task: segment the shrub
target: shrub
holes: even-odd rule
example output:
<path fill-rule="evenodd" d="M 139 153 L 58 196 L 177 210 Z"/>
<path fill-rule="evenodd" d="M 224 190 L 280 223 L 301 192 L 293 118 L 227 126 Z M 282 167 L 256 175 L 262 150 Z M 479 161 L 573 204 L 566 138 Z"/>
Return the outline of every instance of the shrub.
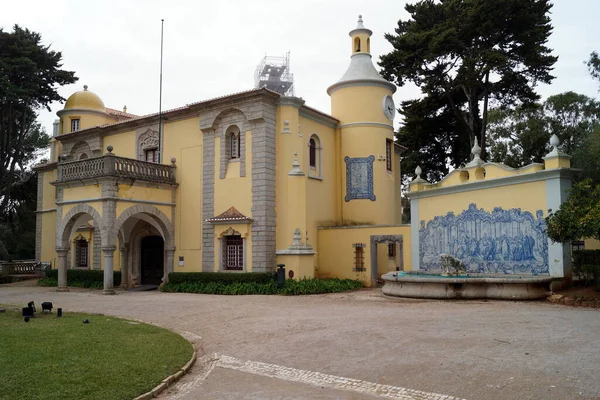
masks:
<path fill-rule="evenodd" d="M 298 281 L 292 280 L 286 280 L 285 285 L 279 288 L 274 280 L 272 279 L 265 283 L 257 282 L 208 282 L 190 281 L 178 283 L 170 282 L 162 287 L 161 291 L 168 292 L 191 293 L 228 295 L 273 295 L 275 294 L 286 295 L 319 294 L 340 292 L 358 289 L 363 286 L 361 281 L 333 279 L 307 279 Z"/>
<path fill-rule="evenodd" d="M 254 272 L 248 273 L 209 272 L 190 272 L 186 273 L 182 272 L 169 273 L 169 282 L 176 284 L 189 282 L 198 283 L 208 283 L 212 282 L 225 284 L 242 283 L 260 283 L 265 284 L 275 280 L 275 273 L 258 273 Z"/>
<path fill-rule="evenodd" d="M 600 250 L 578 250 L 573 252 L 574 263 L 573 264 L 573 274 L 578 278 L 584 281 L 584 284 L 600 286 Z"/>
<path fill-rule="evenodd" d="M 103 288 L 104 274 L 104 270 L 81 270 L 69 269 L 67 272 L 67 286 L 89 288 Z M 58 269 L 53 269 L 46 272 L 46 278 L 52 279 L 57 282 L 58 278 Z M 121 281 L 121 275 L 120 271 L 115 271 L 113 274 L 113 283 L 115 287 L 120 285 Z M 47 284 L 42 286 L 56 286 Z M 39 281 L 49 282 L 42 279 Z"/>

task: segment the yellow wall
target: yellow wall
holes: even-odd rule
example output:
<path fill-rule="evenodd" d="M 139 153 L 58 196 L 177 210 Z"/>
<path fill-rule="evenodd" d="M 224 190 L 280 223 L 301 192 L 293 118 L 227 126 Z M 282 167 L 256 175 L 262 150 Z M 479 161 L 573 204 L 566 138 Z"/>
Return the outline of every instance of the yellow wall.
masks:
<path fill-rule="evenodd" d="M 118 156 L 130 158 L 137 159 L 136 140 L 136 136 L 135 131 L 127 131 L 125 132 L 119 132 L 115 134 L 109 135 L 103 138 L 103 154 L 107 153 L 106 147 L 110 145 L 114 147 L 112 153 Z"/>
<path fill-rule="evenodd" d="M 387 95 L 391 95 L 390 89 L 383 87 L 368 85 L 363 86 L 351 86 L 338 89 L 331 93 L 331 112 L 334 117 L 340 120 L 340 124 L 362 122 L 377 122 L 391 125 L 392 121 L 388 120 L 383 112 L 383 98 Z M 370 141 L 368 133 L 365 133 L 367 139 L 360 142 L 367 143 Z"/>
<path fill-rule="evenodd" d="M 371 286 L 371 249 L 370 240 L 372 235 L 402 235 L 403 243 L 403 269 L 408 272 L 411 268 L 410 251 L 411 244 L 410 239 L 410 225 L 405 225 L 382 227 L 373 226 L 361 227 L 347 227 L 319 229 L 318 277 L 338 277 L 344 279 L 359 279 L 367 286 Z M 354 272 L 354 250 L 353 243 L 363 243 L 367 245 L 364 249 L 365 272 Z M 387 245 L 379 243 L 378 248 L 384 248 L 387 262 Z M 389 266 L 386 270 L 378 271 L 378 275 L 389 271 Z M 378 264 L 382 258 L 378 256 Z"/>
<path fill-rule="evenodd" d="M 91 113 L 83 111 L 66 111 L 61 114 L 61 133 L 64 134 L 71 133 L 71 119 L 80 119 L 80 126 L 79 130 L 91 128 L 97 126 L 116 122 L 117 119 L 107 114 L 105 115 L 100 115 L 95 113 Z"/>
<path fill-rule="evenodd" d="M 449 212 L 453 212 L 457 215 L 468 207 L 470 203 L 475 203 L 478 209 L 482 208 L 489 212 L 495 207 L 500 206 L 505 209 L 516 208 L 521 208 L 522 211 L 530 211 L 534 216 L 537 210 L 542 210 L 545 216 L 547 214 L 546 205 L 546 185 L 544 181 L 538 181 L 514 185 L 507 187 L 498 187 L 473 191 L 468 191 L 419 199 L 419 221 L 427 221 L 431 220 L 436 216 L 446 215 Z M 522 195 L 524 193 L 528 194 L 526 196 Z"/>
<path fill-rule="evenodd" d="M 49 183 L 56 180 L 56 169 L 53 170 L 42 172 L 43 176 L 43 193 L 42 210 L 47 210 L 56 208 L 56 188 Z"/>
<path fill-rule="evenodd" d="M 216 138 L 215 143 L 215 152 L 216 158 L 214 172 L 214 208 L 215 216 L 234 206 L 238 211 L 247 216 L 251 216 L 252 196 L 251 183 L 251 145 L 252 135 L 250 131 L 246 131 L 246 177 L 240 177 L 240 166 L 241 160 L 237 161 L 230 161 L 228 164 L 227 173 L 224 179 L 220 179 L 220 157 L 222 144 L 220 138 Z"/>
<path fill-rule="evenodd" d="M 80 200 L 89 199 L 96 199 L 101 197 L 101 191 L 100 184 L 87 184 L 89 185 L 63 189 L 63 200 L 66 201 Z"/>
<path fill-rule="evenodd" d="M 52 262 L 53 268 L 57 268 L 56 259 L 55 245 L 56 231 L 56 212 L 47 212 L 42 214 L 42 236 L 43 238 L 41 246 L 41 250 L 40 261 L 47 262 Z"/>
<path fill-rule="evenodd" d="M 143 184 L 137 185 L 128 185 L 120 184 L 119 186 L 118 197 L 122 199 L 139 200 L 150 200 L 165 203 L 172 203 L 172 194 L 170 188 L 162 188 L 148 187 Z"/>

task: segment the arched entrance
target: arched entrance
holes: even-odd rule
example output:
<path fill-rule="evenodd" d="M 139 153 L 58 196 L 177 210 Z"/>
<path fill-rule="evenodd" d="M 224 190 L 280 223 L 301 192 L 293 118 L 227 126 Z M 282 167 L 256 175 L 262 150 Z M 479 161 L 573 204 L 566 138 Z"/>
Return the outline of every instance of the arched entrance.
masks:
<path fill-rule="evenodd" d="M 154 235 L 146 236 L 141 239 L 140 250 L 140 263 L 141 283 L 144 284 L 160 285 L 164 274 L 164 241 L 162 237 Z"/>

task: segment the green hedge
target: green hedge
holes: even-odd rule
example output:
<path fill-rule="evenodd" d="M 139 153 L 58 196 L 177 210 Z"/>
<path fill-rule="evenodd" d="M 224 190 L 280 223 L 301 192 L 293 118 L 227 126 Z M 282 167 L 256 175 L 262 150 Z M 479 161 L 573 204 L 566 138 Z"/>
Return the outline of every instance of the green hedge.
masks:
<path fill-rule="evenodd" d="M 584 284 L 600 286 L 600 250 L 578 250 L 573 252 L 573 257 L 574 261 L 573 266 L 573 274 L 578 278 L 584 281 Z"/>
<path fill-rule="evenodd" d="M 228 295 L 299 295 L 314 294 L 333 293 L 354 290 L 362 287 L 362 282 L 353 280 L 327 279 L 307 279 L 298 281 L 292 280 L 286 280 L 285 285 L 279 289 L 276 282 L 272 280 L 266 283 L 250 282 L 190 282 L 192 281 L 177 283 L 170 281 L 160 289 L 164 292 L 193 293 Z"/>
<path fill-rule="evenodd" d="M 91 288 L 102 288 L 104 279 L 104 270 L 81 270 L 69 269 L 67 272 L 67 286 Z M 115 271 L 113 274 L 113 283 L 115 287 L 120 285 L 121 281 L 121 275 L 120 271 Z M 46 278 L 57 280 L 58 278 L 58 269 L 53 269 L 46 272 Z"/>
<path fill-rule="evenodd" d="M 169 273 L 169 282 L 175 284 L 192 282 L 190 283 L 219 283 L 223 284 L 244 283 L 259 283 L 264 284 L 275 280 L 276 275 L 273 273 L 241 273 L 219 272 L 190 272 L 188 273 L 180 272 Z"/>
<path fill-rule="evenodd" d="M 99 289 L 103 289 L 103 282 L 89 281 L 68 281 L 68 286 L 73 287 L 90 288 Z M 38 285 L 48 287 L 54 287 L 58 286 L 58 282 L 56 278 L 46 278 L 48 277 L 38 280 Z"/>

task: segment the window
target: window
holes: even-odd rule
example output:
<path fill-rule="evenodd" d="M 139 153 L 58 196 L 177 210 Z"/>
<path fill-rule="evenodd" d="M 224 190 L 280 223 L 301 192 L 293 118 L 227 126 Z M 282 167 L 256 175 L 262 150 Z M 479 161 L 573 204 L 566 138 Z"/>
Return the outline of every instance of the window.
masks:
<path fill-rule="evenodd" d="M 229 270 L 243 270 L 243 263 L 244 259 L 243 254 L 243 240 L 241 236 L 237 235 L 232 235 L 230 236 L 224 236 L 223 255 L 223 261 L 224 269 Z"/>
<path fill-rule="evenodd" d="M 396 243 L 389 243 L 388 246 L 388 256 L 391 260 L 392 259 L 396 257 Z"/>
<path fill-rule="evenodd" d="M 363 243 L 355 243 L 354 245 L 353 243 L 354 251 L 354 266 L 353 271 L 357 272 L 361 272 L 366 271 L 364 260 L 364 248 L 367 246 Z"/>
<path fill-rule="evenodd" d="M 391 172 L 392 170 L 392 158 L 393 154 L 392 150 L 393 146 L 393 141 L 389 139 L 386 139 L 386 170 Z"/>
<path fill-rule="evenodd" d="M 319 138 L 316 134 L 312 134 L 309 140 L 308 146 L 309 160 L 309 172 L 308 176 L 314 178 L 322 178 L 321 163 L 322 159 L 321 154 L 321 143 Z"/>
<path fill-rule="evenodd" d="M 583 250 L 585 249 L 585 245 L 584 241 L 572 241 L 571 245 L 572 247 L 572 251 L 576 251 Z"/>
<path fill-rule="evenodd" d="M 80 130 L 80 119 L 72 119 L 71 122 L 71 132 L 75 132 Z"/>
<path fill-rule="evenodd" d="M 230 144 L 230 158 L 233 159 L 240 159 L 241 137 L 239 131 L 237 132 L 232 132 L 229 134 L 230 136 L 229 140 Z"/>
<path fill-rule="evenodd" d="M 309 141 L 309 163 L 310 167 L 316 168 L 317 164 L 316 159 L 317 148 L 315 139 L 312 137 Z"/>
<path fill-rule="evenodd" d="M 76 263 L 77 267 L 84 268 L 88 268 L 88 243 L 85 239 L 81 239 L 75 241 L 76 247 Z"/>
<path fill-rule="evenodd" d="M 156 148 L 152 149 L 147 149 L 144 151 L 145 157 L 145 161 L 150 162 L 156 162 L 158 161 L 157 150 Z"/>

